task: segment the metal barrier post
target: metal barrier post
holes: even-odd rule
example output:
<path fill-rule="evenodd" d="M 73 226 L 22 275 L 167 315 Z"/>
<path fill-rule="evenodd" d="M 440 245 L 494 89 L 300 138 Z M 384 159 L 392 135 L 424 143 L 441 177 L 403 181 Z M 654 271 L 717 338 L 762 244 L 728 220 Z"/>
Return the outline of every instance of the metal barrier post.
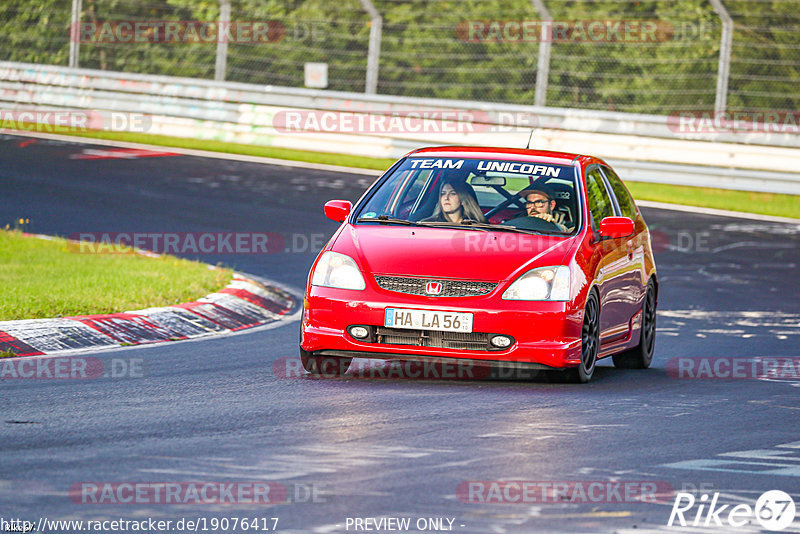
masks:
<path fill-rule="evenodd" d="M 70 32 L 69 66 L 69 68 L 75 69 L 79 67 L 79 55 L 80 33 L 80 29 L 82 5 L 82 0 L 72 0 L 72 6 Z"/>
<path fill-rule="evenodd" d="M 228 46 L 227 37 L 227 28 L 230 23 L 230 15 L 231 7 L 230 0 L 220 0 L 220 6 L 219 25 L 217 34 L 218 38 L 216 54 L 215 75 L 215 81 L 224 81 L 226 73 L 226 66 Z"/>
<path fill-rule="evenodd" d="M 370 94 L 375 94 L 377 90 L 377 86 L 379 70 L 379 60 L 382 35 L 382 18 L 379 13 L 370 0 L 360 0 L 362 5 L 371 18 L 368 53 L 366 78 L 365 93 Z"/>
<path fill-rule="evenodd" d="M 537 11 L 543 23 L 542 26 L 539 47 L 534 105 L 541 106 L 545 106 L 548 81 L 552 39 L 552 16 L 542 0 L 530 0 Z"/>
<path fill-rule="evenodd" d="M 733 31 L 733 21 L 721 0 L 710 0 L 713 8 L 720 18 L 723 25 L 720 44 L 719 62 L 716 94 L 715 103 L 715 113 L 720 114 L 725 112 L 727 105 L 727 98 L 729 74 L 731 54 Z"/>

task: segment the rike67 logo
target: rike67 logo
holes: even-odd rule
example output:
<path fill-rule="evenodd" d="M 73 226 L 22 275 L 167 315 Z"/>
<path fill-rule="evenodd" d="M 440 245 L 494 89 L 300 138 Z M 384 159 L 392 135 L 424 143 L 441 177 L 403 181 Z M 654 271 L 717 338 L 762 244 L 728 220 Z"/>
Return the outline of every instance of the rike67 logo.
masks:
<path fill-rule="evenodd" d="M 770 490 L 760 496 L 753 507 L 747 504 L 739 504 L 735 505 L 727 504 L 722 505 L 718 504 L 719 495 L 716 491 L 710 499 L 708 494 L 702 494 L 697 500 L 693 494 L 681 492 L 677 493 L 667 525 L 672 526 L 676 523 L 682 527 L 689 525 L 696 527 L 743 527 L 756 521 L 767 531 L 780 531 L 791 525 L 795 518 L 796 506 L 791 496 L 781 490 Z M 697 505 L 697 511 L 693 510 Z"/>

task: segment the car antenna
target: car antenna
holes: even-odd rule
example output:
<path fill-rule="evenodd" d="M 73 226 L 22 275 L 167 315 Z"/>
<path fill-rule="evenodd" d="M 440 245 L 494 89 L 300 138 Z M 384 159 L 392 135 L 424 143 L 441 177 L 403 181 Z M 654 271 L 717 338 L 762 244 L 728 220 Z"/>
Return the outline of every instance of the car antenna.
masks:
<path fill-rule="evenodd" d="M 531 144 L 533 136 L 534 131 L 532 128 L 531 131 L 528 142 L 526 148 L 526 149 L 530 149 Z"/>

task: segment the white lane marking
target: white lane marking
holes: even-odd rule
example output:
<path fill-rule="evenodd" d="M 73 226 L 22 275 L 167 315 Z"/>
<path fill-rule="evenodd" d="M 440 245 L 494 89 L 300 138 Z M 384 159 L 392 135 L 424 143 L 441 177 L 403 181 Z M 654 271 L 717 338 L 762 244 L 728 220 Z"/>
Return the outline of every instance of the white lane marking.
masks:
<path fill-rule="evenodd" d="M 664 467 L 696 471 L 697 470 L 738 473 L 744 473 L 752 475 L 787 476 L 792 477 L 800 477 L 800 466 L 794 466 L 771 462 L 744 461 L 716 459 L 699 459 L 678 462 L 667 464 L 663 464 Z M 734 465 L 741 465 L 754 466 L 754 469 L 749 469 L 733 468 Z M 771 469 L 759 469 L 760 466 L 771 467 Z"/>
<path fill-rule="evenodd" d="M 752 475 L 762 475 L 800 477 L 800 465 L 791 462 L 800 462 L 797 449 L 797 442 L 776 445 L 774 449 L 762 449 L 735 451 L 717 454 L 714 458 L 697 459 L 682 461 L 660 465 L 664 467 L 696 471 L 709 471 L 739 473 L 744 473 Z M 780 448 L 787 448 L 795 450 L 774 450 Z"/>
<path fill-rule="evenodd" d="M 746 458 L 769 461 L 778 460 L 782 460 L 796 462 L 800 462 L 800 457 L 791 457 L 792 451 L 765 449 L 755 449 L 753 450 L 737 451 L 718 454 L 720 456 L 738 458 Z"/>

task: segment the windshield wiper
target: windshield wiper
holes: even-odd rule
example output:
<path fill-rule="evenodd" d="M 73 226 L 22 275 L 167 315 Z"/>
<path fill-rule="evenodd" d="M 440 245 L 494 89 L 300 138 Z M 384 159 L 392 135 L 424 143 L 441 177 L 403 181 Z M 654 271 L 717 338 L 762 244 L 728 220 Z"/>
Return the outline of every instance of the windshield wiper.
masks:
<path fill-rule="evenodd" d="M 563 232 L 555 231 L 524 229 L 506 225 L 482 223 L 472 219 L 464 219 L 461 223 L 457 223 L 446 221 L 419 221 L 415 222 L 386 215 L 382 215 L 375 217 L 362 217 L 357 219 L 357 222 L 376 222 L 382 224 L 396 224 L 412 226 L 433 227 L 456 229 L 484 231 L 503 231 L 519 233 L 530 235 L 542 234 L 549 235 L 564 235 Z"/>
<path fill-rule="evenodd" d="M 447 221 L 435 221 L 421 222 L 417 223 L 421 226 L 438 227 L 443 228 L 460 229 L 473 230 L 486 231 L 485 227 L 479 226 L 471 226 L 471 220 L 465 220 L 460 223 L 451 222 Z"/>
<path fill-rule="evenodd" d="M 470 219 L 465 219 L 461 224 L 470 226 L 476 228 L 491 230 L 506 231 L 526 234 L 530 235 L 537 234 L 558 235 L 562 235 L 563 233 L 559 231 L 538 230 L 518 228 L 513 226 L 498 224 L 481 223 Z"/>
<path fill-rule="evenodd" d="M 356 220 L 359 222 L 376 222 L 382 224 L 398 224 L 414 226 L 431 227 L 439 227 L 465 229 L 484 230 L 483 228 L 470 228 L 468 225 L 466 229 L 461 223 L 456 223 L 444 221 L 419 221 L 415 222 L 386 215 L 382 215 L 375 217 L 362 217 Z"/>
<path fill-rule="evenodd" d="M 376 217 L 362 217 L 357 219 L 357 222 L 377 222 L 383 224 L 401 224 L 406 225 L 419 226 L 418 223 L 386 215 L 381 215 Z"/>

